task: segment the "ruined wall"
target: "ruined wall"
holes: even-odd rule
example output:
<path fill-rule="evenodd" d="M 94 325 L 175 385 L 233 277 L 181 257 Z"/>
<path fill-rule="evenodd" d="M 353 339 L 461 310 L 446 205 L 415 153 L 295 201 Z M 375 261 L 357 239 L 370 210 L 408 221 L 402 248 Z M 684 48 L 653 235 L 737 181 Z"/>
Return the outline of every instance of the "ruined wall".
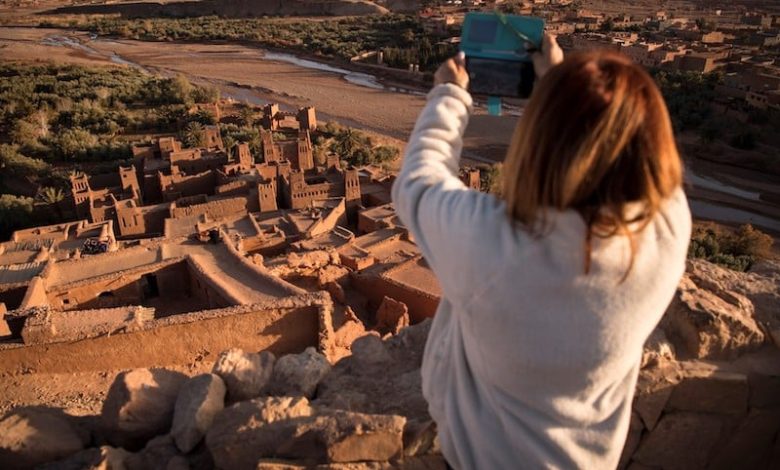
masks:
<path fill-rule="evenodd" d="M 25 285 L 23 286 L 18 286 L 6 288 L 4 290 L 0 290 L 0 303 L 5 303 L 7 310 L 13 310 L 19 307 L 23 300 L 25 296 L 27 290 L 27 286 Z"/>
<path fill-rule="evenodd" d="M 66 284 L 50 288 L 48 294 L 49 304 L 54 307 L 68 310 L 76 308 L 105 308 L 126 305 L 141 305 L 149 294 L 148 280 L 143 280 L 145 275 L 153 275 L 171 265 L 177 263 L 182 263 L 182 259 L 171 259 L 163 262 L 148 265 L 137 268 L 105 275 L 92 279 L 70 284 Z"/>
<path fill-rule="evenodd" d="M 120 204 L 117 208 L 117 225 L 119 229 L 119 235 L 123 237 L 136 236 L 140 236 L 152 234 L 160 234 L 164 232 L 164 224 L 165 220 L 169 215 L 168 204 L 163 205 L 139 207 L 126 207 Z"/>
<path fill-rule="evenodd" d="M 44 305 L 48 303 L 45 284 L 44 280 L 39 276 L 35 276 L 30 282 L 24 297 L 18 308 L 24 309 Z"/>
<path fill-rule="evenodd" d="M 200 215 L 206 215 L 215 220 L 234 214 L 246 214 L 248 207 L 248 197 L 235 197 L 231 198 L 220 199 L 201 204 L 197 204 L 185 207 L 171 207 L 171 218 L 179 218 Z"/>
<path fill-rule="evenodd" d="M 249 182 L 245 180 L 236 180 L 220 185 L 215 188 L 215 195 L 224 196 L 233 196 L 242 194 L 246 193 L 249 187 Z"/>
<path fill-rule="evenodd" d="M 191 279 L 190 288 L 191 295 L 195 297 L 210 308 L 219 308 L 228 307 L 236 304 L 224 290 L 210 278 L 200 266 L 196 258 L 191 257 L 187 259 L 188 273 Z"/>
<path fill-rule="evenodd" d="M 201 173 L 207 171 L 216 171 L 228 162 L 227 154 L 202 154 L 199 149 L 188 149 L 181 152 L 171 154 L 171 169 L 174 174 L 182 172 L 190 175 Z"/>
<path fill-rule="evenodd" d="M 0 374 L 30 369 L 40 373 L 68 373 L 95 370 L 105 370 L 189 364 L 196 356 L 214 360 L 220 351 L 236 347 L 250 351 L 269 350 L 277 354 L 299 352 L 309 346 L 320 346 L 320 309 L 313 305 L 299 305 L 290 307 L 244 306 L 175 316 L 147 323 L 143 330 L 106 336 L 73 342 L 35 345 L 0 350 Z"/>
<path fill-rule="evenodd" d="M 439 298 L 421 290 L 415 289 L 388 278 L 379 276 L 373 273 L 366 273 L 356 272 L 351 275 L 352 285 L 368 297 L 373 307 L 377 309 L 385 295 L 406 304 L 409 310 L 410 319 L 413 324 L 434 316 L 439 302 Z"/>
<path fill-rule="evenodd" d="M 159 174 L 160 186 L 165 201 L 174 201 L 180 197 L 193 196 L 201 194 L 213 194 L 214 189 L 216 182 L 216 177 L 213 171 L 207 171 L 202 173 L 191 175 L 185 175 L 179 174 L 170 176 Z"/>

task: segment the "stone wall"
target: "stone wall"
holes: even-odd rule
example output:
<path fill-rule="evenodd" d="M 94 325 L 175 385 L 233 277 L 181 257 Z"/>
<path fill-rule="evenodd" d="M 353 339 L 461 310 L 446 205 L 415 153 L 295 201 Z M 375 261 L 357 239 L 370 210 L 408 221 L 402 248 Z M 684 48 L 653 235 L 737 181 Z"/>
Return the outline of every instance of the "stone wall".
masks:
<path fill-rule="evenodd" d="M 279 354 L 300 351 L 309 346 L 327 350 L 321 325 L 330 321 L 330 301 L 327 295 L 307 294 L 273 302 L 197 312 L 148 321 L 139 327 L 130 328 L 126 332 L 110 334 L 97 330 L 98 336 L 83 340 L 24 346 L 6 345 L 0 352 L 0 374 L 27 370 L 39 373 L 67 373 L 96 370 L 113 370 L 137 367 L 155 367 L 190 364 L 196 357 L 206 357 L 213 361 L 220 351 L 234 347 L 253 351 L 266 350 Z M 326 322 L 321 316 L 329 317 Z"/>
<path fill-rule="evenodd" d="M 248 209 L 247 204 L 248 198 L 244 196 L 237 197 L 213 200 L 205 203 L 182 207 L 173 206 L 171 209 L 171 214 L 173 218 L 177 218 L 188 217 L 198 215 L 207 215 L 213 220 L 217 220 L 228 215 L 235 214 L 246 214 Z"/>

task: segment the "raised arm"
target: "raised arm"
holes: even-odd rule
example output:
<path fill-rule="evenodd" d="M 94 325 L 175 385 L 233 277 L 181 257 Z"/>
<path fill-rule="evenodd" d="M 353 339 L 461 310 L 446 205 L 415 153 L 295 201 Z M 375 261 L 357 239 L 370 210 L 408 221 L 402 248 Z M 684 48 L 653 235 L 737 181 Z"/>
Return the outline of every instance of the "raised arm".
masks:
<path fill-rule="evenodd" d="M 470 263 L 463 257 L 473 258 L 482 243 L 489 243 L 490 233 L 482 240 L 478 240 L 481 231 L 494 232 L 496 214 L 503 216 L 497 199 L 489 195 L 470 190 L 459 180 L 458 173 L 463 133 L 467 125 L 472 103 L 471 95 L 460 85 L 450 82 L 436 84 L 427 97 L 428 102 L 420 115 L 407 145 L 401 172 L 393 187 L 392 196 L 398 216 L 410 230 L 449 298 L 456 298 L 464 293 L 463 285 L 470 282 Z"/>

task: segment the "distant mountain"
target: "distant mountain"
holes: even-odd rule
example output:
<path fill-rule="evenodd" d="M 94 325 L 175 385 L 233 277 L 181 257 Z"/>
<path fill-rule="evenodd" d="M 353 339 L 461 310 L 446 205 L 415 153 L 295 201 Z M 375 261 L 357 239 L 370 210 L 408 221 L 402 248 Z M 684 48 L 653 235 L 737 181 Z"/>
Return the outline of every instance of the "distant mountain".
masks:
<path fill-rule="evenodd" d="M 217 15 L 228 17 L 250 17 L 267 15 L 280 16 L 337 16 L 383 14 L 388 13 L 388 9 L 368 0 L 203 0 L 162 3 L 152 2 L 138 2 L 68 6 L 55 9 L 46 13 L 65 14 L 120 14 L 125 17 L 192 16 Z"/>

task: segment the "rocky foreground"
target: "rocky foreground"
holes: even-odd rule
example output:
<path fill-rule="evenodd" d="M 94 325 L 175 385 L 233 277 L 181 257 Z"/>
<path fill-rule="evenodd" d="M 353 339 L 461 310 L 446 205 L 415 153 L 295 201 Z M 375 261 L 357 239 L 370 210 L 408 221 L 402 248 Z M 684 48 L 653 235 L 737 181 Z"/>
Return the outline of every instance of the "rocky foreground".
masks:
<path fill-rule="evenodd" d="M 382 339 L 376 332 L 360 337 L 351 344 L 351 354 L 332 365 L 323 354 L 311 348 L 300 353 L 282 356 L 231 349 L 220 354 L 211 373 L 191 377 L 166 369 L 134 369 L 117 374 L 104 402 L 100 416 L 72 417 L 56 409 L 36 407 L 16 408 L 0 420 L 0 468 L 91 469 L 270 469 L 445 468 L 420 386 L 420 365 L 430 320 L 410 327 L 398 321 Z M 629 433 L 620 467 L 633 469 L 780 468 L 780 264 L 764 262 L 750 273 L 736 273 L 702 261 L 692 261 L 662 322 L 646 344 Z"/>

